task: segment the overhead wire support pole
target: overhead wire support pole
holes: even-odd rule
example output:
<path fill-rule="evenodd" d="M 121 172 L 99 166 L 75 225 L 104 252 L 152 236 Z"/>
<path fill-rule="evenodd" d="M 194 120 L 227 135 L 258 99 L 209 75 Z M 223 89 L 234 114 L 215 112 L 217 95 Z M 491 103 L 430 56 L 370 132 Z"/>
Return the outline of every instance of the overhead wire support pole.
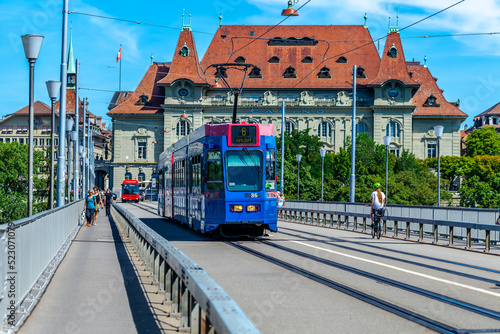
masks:
<path fill-rule="evenodd" d="M 352 133 L 351 156 L 351 164 L 350 185 L 350 203 L 355 203 L 355 160 L 356 138 L 356 73 L 357 75 L 356 64 L 353 67 L 353 94 L 352 99 L 353 97 L 352 106 Z"/>
<path fill-rule="evenodd" d="M 82 155 L 82 198 L 86 198 L 87 193 L 86 186 L 86 161 L 85 157 L 86 139 L 86 128 L 85 130 L 86 124 L 86 112 L 87 98 L 84 98 L 83 107 L 83 115 L 82 136 L 82 148 L 83 146 Z"/>
<path fill-rule="evenodd" d="M 66 149 L 65 145 L 66 119 L 66 100 L 67 78 L 67 33 L 68 25 L 67 27 L 68 13 L 68 0 L 63 0 L 63 15 L 62 38 L 61 67 L 60 79 L 61 83 L 60 100 L 59 123 L 59 132 L 58 136 L 59 140 L 58 161 L 57 167 L 57 207 L 61 207 L 64 206 L 65 174 L 66 174 L 65 167 L 65 153 Z"/>
<path fill-rule="evenodd" d="M 74 201 L 79 200 L 79 185 L 80 187 L 79 178 L 79 118 L 79 59 L 76 59 L 75 65 L 75 131 L 76 135 L 74 137 L 74 174 L 73 181 Z"/>
<path fill-rule="evenodd" d="M 284 150 L 285 144 L 284 146 L 285 122 L 285 102 L 283 99 L 282 104 L 282 119 L 281 140 L 281 162 L 280 189 L 280 193 L 283 194 L 284 192 Z"/>

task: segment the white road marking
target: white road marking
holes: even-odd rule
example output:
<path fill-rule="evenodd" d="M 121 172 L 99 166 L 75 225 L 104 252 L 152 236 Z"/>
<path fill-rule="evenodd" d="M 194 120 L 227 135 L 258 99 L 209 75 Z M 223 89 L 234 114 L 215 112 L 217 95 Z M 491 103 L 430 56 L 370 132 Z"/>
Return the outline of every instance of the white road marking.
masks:
<path fill-rule="evenodd" d="M 311 245 L 298 241 L 292 241 L 292 242 L 331 253 L 354 259 L 365 262 L 381 266 L 395 270 L 418 276 L 429 279 L 448 284 L 482 293 L 490 295 L 497 297 L 500 297 L 500 294 L 480 288 L 475 287 L 455 282 L 424 274 L 394 266 L 371 260 L 366 259 L 351 255 L 331 250 L 316 246 Z"/>

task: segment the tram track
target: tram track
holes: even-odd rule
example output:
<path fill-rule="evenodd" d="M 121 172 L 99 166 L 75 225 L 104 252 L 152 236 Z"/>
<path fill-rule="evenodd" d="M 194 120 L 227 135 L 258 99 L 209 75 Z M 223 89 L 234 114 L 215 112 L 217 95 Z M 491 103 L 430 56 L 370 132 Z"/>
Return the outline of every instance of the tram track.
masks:
<path fill-rule="evenodd" d="M 227 242 L 231 246 L 298 274 L 302 276 L 341 292 L 418 324 L 440 333 L 489 332 L 500 332 L 500 330 L 492 329 L 470 330 L 458 329 L 436 320 L 430 318 L 426 316 L 379 298 L 357 289 L 335 281 L 299 267 L 287 262 L 245 246 L 237 242 Z M 259 242 L 268 246 L 311 260 L 373 280 L 379 283 L 384 283 L 391 286 L 416 294 L 489 318 L 500 321 L 500 313 L 475 305 L 410 285 L 332 261 L 321 258 L 293 249 L 276 244 L 272 242 L 259 240 Z"/>

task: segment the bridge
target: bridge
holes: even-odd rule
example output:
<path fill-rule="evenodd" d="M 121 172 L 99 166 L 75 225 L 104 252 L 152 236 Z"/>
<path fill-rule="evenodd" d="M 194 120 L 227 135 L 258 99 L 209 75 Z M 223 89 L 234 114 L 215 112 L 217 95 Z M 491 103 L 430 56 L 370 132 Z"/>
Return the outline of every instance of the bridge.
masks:
<path fill-rule="evenodd" d="M 279 232 L 257 240 L 249 239 L 228 240 L 203 235 L 184 226 L 156 216 L 156 202 L 147 201 L 136 204 L 115 203 L 110 218 L 101 214 L 95 227 L 82 226 L 83 202 L 81 201 L 0 227 L 1 247 L 0 272 L 5 287 L 0 292 L 1 332 L 38 333 L 165 333 L 183 331 L 195 333 L 305 333 L 328 332 L 357 333 L 362 332 L 389 333 L 412 332 L 471 333 L 500 332 L 500 226 L 495 224 L 496 210 L 431 207 L 390 206 L 383 224 L 383 237 L 378 240 L 370 237 L 369 208 L 363 204 L 288 201 L 279 224 Z"/>

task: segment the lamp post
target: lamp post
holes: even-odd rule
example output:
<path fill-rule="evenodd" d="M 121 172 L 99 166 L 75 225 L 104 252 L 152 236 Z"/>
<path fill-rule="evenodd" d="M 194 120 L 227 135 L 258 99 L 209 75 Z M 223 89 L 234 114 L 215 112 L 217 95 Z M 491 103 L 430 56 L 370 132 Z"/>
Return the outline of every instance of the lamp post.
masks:
<path fill-rule="evenodd" d="M 282 118 L 281 139 L 281 157 L 280 186 L 280 193 L 283 194 L 284 192 L 284 156 L 285 152 L 284 150 L 285 144 L 284 146 L 285 136 L 285 102 L 283 99 L 282 104 Z"/>
<path fill-rule="evenodd" d="M 324 159 L 326 152 L 326 150 L 324 149 L 320 149 L 320 153 L 322 160 L 322 171 L 321 188 L 321 201 L 323 201 L 323 192 L 324 186 L 323 188 L 324 178 Z"/>
<path fill-rule="evenodd" d="M 50 176 L 50 209 L 53 209 L 54 205 L 54 174 L 55 176 L 54 169 L 54 151 L 55 143 L 54 145 L 55 137 L 54 127 L 55 123 L 55 114 L 54 107 L 56 99 L 57 99 L 61 84 L 61 82 L 57 81 L 47 81 L 46 84 L 49 97 L 51 101 L 51 138 L 50 165 L 51 169 Z"/>
<path fill-rule="evenodd" d="M 82 168 L 82 172 L 81 177 L 82 181 L 81 184 L 82 198 L 84 198 L 86 194 L 85 193 L 85 179 L 84 175 L 85 167 L 85 150 L 83 146 L 79 146 L 79 153 L 82 163 L 81 162 Z M 83 142 L 85 142 L 85 139 L 83 139 Z M 80 169 L 80 166 L 77 167 Z M 79 183 L 80 185 L 80 181 L 78 181 Z M 85 126 L 82 127 L 85 128 Z"/>
<path fill-rule="evenodd" d="M 386 200 L 386 205 L 388 201 L 388 149 L 392 138 L 390 137 L 392 136 L 384 136 L 383 139 L 384 144 L 386 148 L 386 173 L 385 182 Z"/>
<path fill-rule="evenodd" d="M 440 140 L 443 133 L 444 127 L 442 126 L 434 126 L 434 128 L 438 143 L 437 146 L 438 166 L 438 180 L 437 187 L 438 201 L 437 206 L 440 206 Z"/>
<path fill-rule="evenodd" d="M 67 152 L 67 162 L 68 166 L 67 171 L 67 189 L 68 203 L 71 202 L 70 199 L 70 194 L 71 174 L 71 139 L 72 141 L 71 134 L 72 130 L 74 121 L 70 118 L 66 119 L 66 134 L 68 139 Z"/>
<path fill-rule="evenodd" d="M 298 179 L 297 196 L 297 200 L 299 200 L 300 190 L 300 163 L 302 156 L 303 155 L 297 154 L 296 157 L 298 164 Z"/>
<path fill-rule="evenodd" d="M 35 63 L 39 55 L 39 53 L 44 37 L 39 35 L 29 34 L 21 36 L 26 58 L 28 59 L 29 63 L 29 134 L 28 145 L 29 149 L 28 174 L 28 216 L 31 216 L 33 211 L 33 142 L 34 120 L 34 69 Z"/>

